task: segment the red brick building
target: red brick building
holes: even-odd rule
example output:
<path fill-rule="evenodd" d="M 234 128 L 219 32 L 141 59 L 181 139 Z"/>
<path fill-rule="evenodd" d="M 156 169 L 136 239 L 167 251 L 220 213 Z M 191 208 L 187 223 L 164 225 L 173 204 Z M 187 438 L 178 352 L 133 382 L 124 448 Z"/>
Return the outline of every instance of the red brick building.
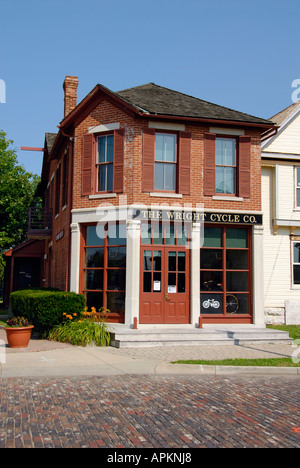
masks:
<path fill-rule="evenodd" d="M 77 105 L 78 78 L 67 76 L 64 82 L 65 113 L 57 134 L 46 134 L 41 183 L 38 190 L 44 199 L 43 223 L 35 226 L 36 216 L 32 212 L 29 237 L 46 241 L 43 259 L 43 285 L 84 293 L 89 306 L 109 308 L 114 321 L 130 325 L 134 323 L 164 323 L 196 325 L 200 323 L 264 323 L 263 296 L 261 182 L 261 136 L 274 128 L 271 122 L 201 100 L 151 83 L 115 93 L 99 84 Z"/>

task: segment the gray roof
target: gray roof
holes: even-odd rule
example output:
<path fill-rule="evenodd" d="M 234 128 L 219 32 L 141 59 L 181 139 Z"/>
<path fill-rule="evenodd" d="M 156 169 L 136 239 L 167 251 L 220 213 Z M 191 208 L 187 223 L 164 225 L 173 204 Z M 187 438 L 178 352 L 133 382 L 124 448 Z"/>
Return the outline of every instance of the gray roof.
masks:
<path fill-rule="evenodd" d="M 276 124 L 281 126 L 289 117 L 300 109 L 300 101 L 297 101 L 291 105 L 275 115 L 270 119 L 276 123 Z"/>
<path fill-rule="evenodd" d="M 216 120 L 244 122 L 256 124 L 268 124 L 272 123 L 268 120 L 253 116 L 221 106 L 163 87 L 157 85 L 153 83 L 147 84 L 127 89 L 116 92 L 115 94 L 135 107 L 140 111 L 154 115 L 175 116 L 189 118 L 196 118 L 212 120 Z"/>

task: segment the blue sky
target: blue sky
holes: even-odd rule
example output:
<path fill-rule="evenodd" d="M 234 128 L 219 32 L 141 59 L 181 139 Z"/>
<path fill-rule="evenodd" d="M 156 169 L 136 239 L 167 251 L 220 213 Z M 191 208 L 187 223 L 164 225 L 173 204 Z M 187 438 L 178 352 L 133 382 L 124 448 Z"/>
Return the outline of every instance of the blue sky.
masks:
<path fill-rule="evenodd" d="M 66 75 L 74 75 L 79 77 L 78 103 L 98 82 L 114 91 L 151 82 L 206 100 L 267 119 L 292 103 L 292 81 L 300 78 L 300 4 L 299 0 L 150 0 L 0 0 L 0 79 L 6 83 L 6 103 L 0 103 L 0 126 L 14 142 L 19 162 L 28 171 L 40 174 L 43 153 L 20 151 L 21 146 L 43 147 L 45 132 L 56 132 L 63 115 L 63 82 Z"/>

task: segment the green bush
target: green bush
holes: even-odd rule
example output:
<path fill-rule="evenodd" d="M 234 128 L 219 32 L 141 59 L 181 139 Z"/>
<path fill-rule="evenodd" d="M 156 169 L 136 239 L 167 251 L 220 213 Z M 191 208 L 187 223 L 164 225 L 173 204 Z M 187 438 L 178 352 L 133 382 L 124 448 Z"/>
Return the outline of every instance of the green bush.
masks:
<path fill-rule="evenodd" d="M 80 314 L 83 312 L 85 305 L 85 297 L 81 294 L 70 292 L 65 292 L 46 288 L 44 289 L 39 289 L 21 290 L 10 293 L 12 312 L 14 316 L 20 315 L 26 317 L 35 326 L 35 330 L 42 332 L 46 332 L 62 322 L 64 313 L 71 314 Z"/>

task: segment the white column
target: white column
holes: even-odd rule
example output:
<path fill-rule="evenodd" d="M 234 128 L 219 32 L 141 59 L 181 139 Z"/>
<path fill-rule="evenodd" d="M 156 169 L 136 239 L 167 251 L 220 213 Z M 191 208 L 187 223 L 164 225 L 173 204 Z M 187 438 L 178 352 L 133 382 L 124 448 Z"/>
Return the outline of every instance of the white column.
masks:
<path fill-rule="evenodd" d="M 190 305 L 191 315 L 191 324 L 197 326 L 199 322 L 200 308 L 200 245 L 201 237 L 200 233 L 201 231 L 201 227 L 200 223 L 193 223 L 192 228 L 191 251 L 191 263 L 190 286 L 190 293 L 191 301 Z"/>
<path fill-rule="evenodd" d="M 139 300 L 140 278 L 140 248 L 141 224 L 140 220 L 130 220 L 127 224 L 127 238 L 126 261 L 126 289 L 125 312 L 125 325 L 133 326 L 135 316 L 139 320 Z"/>
<path fill-rule="evenodd" d="M 253 226 L 253 270 L 252 274 L 253 280 L 253 324 L 261 326 L 265 326 L 264 311 L 264 281 L 263 258 L 263 226 Z"/>
<path fill-rule="evenodd" d="M 79 291 L 79 285 L 80 263 L 80 229 L 78 223 L 72 223 L 70 227 L 71 227 L 71 251 L 70 274 L 70 291 L 78 293 Z"/>

